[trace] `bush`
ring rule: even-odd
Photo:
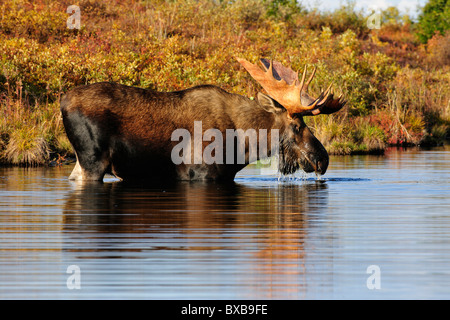
[[[447,30],[446,34],[444,35],[437,33],[429,40],[427,45],[429,54],[428,57],[429,62],[434,66],[437,67],[445,65],[450,65],[450,30]]]
[[[240,56],[254,62],[263,57],[276,59],[296,70],[317,66],[316,76],[309,89],[314,96],[333,82],[336,94],[345,93],[347,107],[335,115],[312,117],[307,120],[313,131],[329,150],[334,153],[375,152],[387,144],[404,142],[419,144],[426,140],[436,143],[447,137],[450,118],[448,65],[448,35],[435,35],[425,48],[415,40],[410,22],[401,25],[403,20],[395,10],[390,10],[381,30],[368,30],[362,13],[355,11],[351,3],[332,12],[307,11],[295,2],[288,0],[265,1],[249,0],[223,1],[197,0],[175,1],[101,1],[85,0],[78,2],[81,9],[81,30],[71,30],[66,27],[68,1],[19,0],[0,3],[2,14],[0,21],[0,159],[7,162],[37,164],[54,157],[55,153],[70,154],[72,150],[63,130],[59,109],[60,96],[75,86],[102,81],[111,81],[163,91],[179,90],[202,84],[215,84],[231,92],[253,97],[261,88],[233,57]],[[37,153],[34,159],[28,152]]]
[[[443,35],[450,29],[450,1],[446,0],[429,0],[427,4],[423,7],[422,12],[419,17],[419,20],[417,28],[417,34],[420,40],[425,43],[434,36],[436,32],[437,32]]]

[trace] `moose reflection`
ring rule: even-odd
[[[134,224],[139,223],[140,227],[153,224],[161,224],[162,227],[186,229],[190,226],[203,232],[220,227],[228,227],[245,226],[246,223],[263,222],[269,228],[287,223],[293,223],[297,228],[301,225],[311,209],[327,201],[327,184],[320,181],[315,181],[302,184],[297,183],[293,184],[286,183],[263,187],[252,187],[239,183],[221,184],[202,182],[181,182],[161,187],[152,188],[147,186],[125,185],[121,183],[87,184],[74,184],[75,188],[66,201],[64,216],[66,228],[84,229],[97,232],[145,232],[142,228],[136,228]]]
[[[206,183],[179,183],[163,188],[128,186],[121,183],[87,184],[76,184],[76,189],[71,193],[66,201],[64,212],[64,227],[73,238],[73,243],[81,241],[80,249],[72,249],[77,245],[71,245],[69,250],[78,252],[84,256],[101,257],[103,251],[108,258],[125,256],[139,258],[144,252],[157,251],[158,255],[177,252],[183,256],[185,251],[205,255],[213,255],[217,252],[226,252],[227,257],[235,255],[248,257],[237,265],[249,269],[249,282],[253,276],[258,281],[269,282],[281,275],[293,278],[291,283],[284,284],[282,290],[298,290],[297,285],[304,272],[304,254],[305,238],[310,228],[308,220],[311,213],[320,214],[317,210],[327,206],[327,184],[317,181],[301,184],[277,183],[264,187],[255,187],[237,183],[226,184]],[[220,264],[220,257],[213,260]],[[267,291],[268,296],[275,293]],[[105,237],[109,245],[105,246]],[[273,287],[275,291],[281,288]],[[89,246],[85,247],[87,241]]]

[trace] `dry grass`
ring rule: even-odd
[[[46,164],[49,159],[49,147],[44,138],[40,137],[37,130],[33,130],[27,127],[26,129],[16,130],[11,134],[9,141],[4,151],[4,157],[6,162],[14,165],[33,166]]]
[[[4,93],[0,95],[0,112],[1,116],[0,121],[0,162],[13,165],[30,166],[44,165],[50,160],[52,155],[63,154],[72,154],[72,149],[63,129],[59,111],[59,103],[55,102],[51,103],[33,99],[28,92],[23,93],[24,89],[20,81],[12,87],[7,81],[4,85],[6,89]]]

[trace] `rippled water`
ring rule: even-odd
[[[405,151],[390,150],[385,156],[331,157],[329,172],[319,180],[315,177],[278,178],[277,173],[269,168],[250,167],[241,172],[233,184],[182,183],[155,187],[126,185],[109,180],[103,184],[80,185],[66,180],[73,166],[28,169],[18,168],[0,168],[0,298],[5,299],[267,299],[424,299],[450,299],[450,148],[441,148],[430,151],[409,150]],[[66,271],[74,264],[80,272]],[[81,289],[68,289],[78,281]]]

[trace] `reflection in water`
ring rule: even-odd
[[[275,298],[279,290],[285,298],[291,294],[296,297],[301,291],[302,278],[304,271],[304,238],[308,228],[307,215],[327,205],[327,184],[318,181],[302,185],[294,184],[276,184],[271,187],[257,188],[233,183],[225,185],[210,183],[182,183],[162,189],[158,188],[151,189],[124,185],[120,183],[77,185],[75,191],[71,193],[64,207],[63,223],[64,229],[72,238],[66,250],[83,254],[78,256],[84,258],[138,258],[155,250],[190,251],[201,257],[201,251],[218,252],[216,263],[221,264],[222,255],[230,254],[236,256],[235,263],[229,266],[225,264],[221,267],[231,273],[242,272],[240,285],[259,287],[263,290],[258,294],[259,298]],[[235,280],[222,277],[221,282],[228,281],[232,284]],[[172,263],[184,263],[183,259]],[[194,281],[204,282],[203,278]],[[97,255],[102,251],[105,255]]]
[[[450,149],[442,148],[431,151],[411,149],[404,151],[389,150],[384,156],[331,157],[329,171],[319,181],[315,178],[278,180],[277,174],[249,168],[242,172],[233,184],[185,183],[155,187],[112,183],[82,185],[67,181],[73,166],[50,168],[0,168],[0,298],[53,299],[58,298],[81,299],[231,299],[368,298],[372,299],[409,298],[450,298]],[[381,273],[381,290],[372,290],[367,287],[367,268],[372,265],[379,266]],[[69,290],[66,284],[69,275],[66,268],[77,265],[81,271],[81,290]]]

